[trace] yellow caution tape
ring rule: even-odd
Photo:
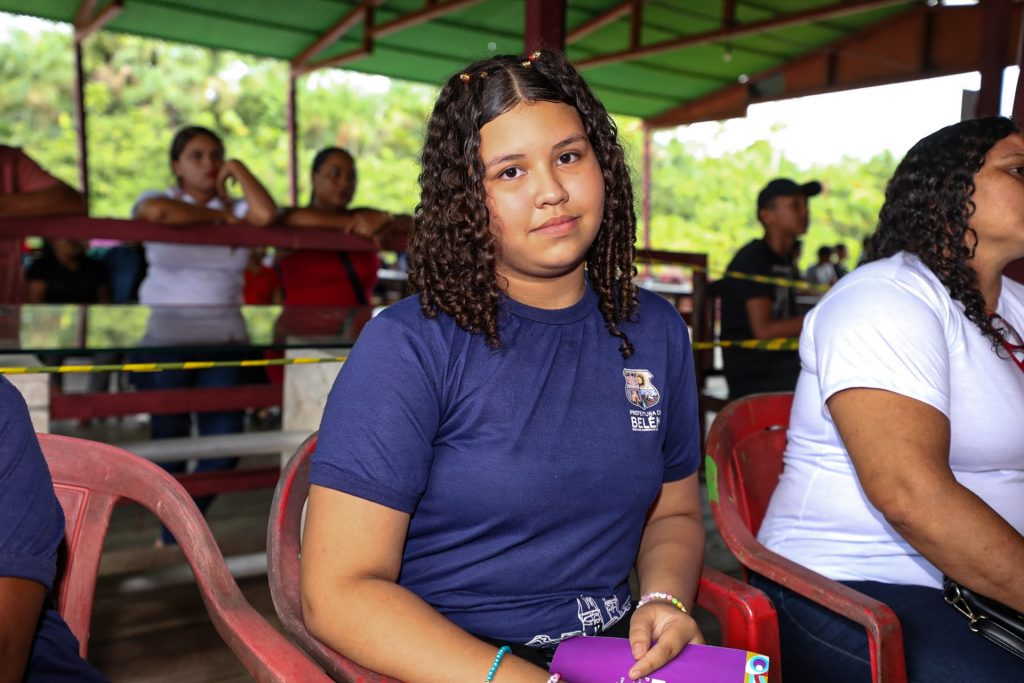
[[[764,284],[773,284],[782,286],[793,287],[806,291],[811,291],[823,293],[830,289],[832,285],[824,284],[813,284],[803,280],[753,274],[736,271],[726,271],[720,275],[713,275],[706,267],[694,264],[663,262],[659,261],[648,265],[663,265],[680,267],[707,273],[709,277],[715,280],[725,277],[756,282]]]
[[[726,348],[738,348],[777,351],[786,351],[799,350],[799,339],[792,337],[760,340],[756,339],[748,340],[719,340],[707,342],[703,341],[693,342],[692,347],[696,350],[705,350],[717,347]]]
[[[231,361],[201,361],[154,363],[138,363],[95,365],[78,365],[19,367],[0,367],[0,374],[61,374],[111,372],[115,371],[132,372],[152,372],[168,370],[195,370],[228,367],[262,367],[307,364],[344,362],[348,356],[337,356],[339,357],[262,359]]]
[[[113,372],[153,372],[169,370],[195,370],[228,367],[241,367],[245,368],[343,362],[347,361],[347,356],[316,358],[260,359],[233,361],[200,361],[157,363],[142,363],[87,365],[40,366],[32,367],[0,367],[0,374],[63,374]],[[693,350],[705,350],[717,347],[753,349],[776,351],[798,350],[798,338],[776,338],[763,340],[719,340],[707,342],[699,341],[692,344]]]

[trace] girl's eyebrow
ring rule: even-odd
[[[526,158],[526,155],[521,153],[515,153],[513,154],[503,155],[495,157],[485,163],[485,168],[488,168],[511,161],[516,161]],[[580,142],[586,139],[585,135],[581,133],[576,133],[564,139],[552,146],[552,150],[557,150]]]
[[[576,133],[566,138],[553,146],[552,149],[558,149],[578,143],[586,139],[582,133]]]
[[[511,161],[524,159],[526,155],[521,153],[514,153],[495,157],[485,163],[485,168],[489,168],[495,165],[502,164]]]

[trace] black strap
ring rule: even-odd
[[[364,287],[356,271],[354,266],[347,253],[343,251],[336,252],[344,267],[351,286],[352,287],[358,303],[365,306],[370,302],[367,299]]]

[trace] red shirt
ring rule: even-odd
[[[307,305],[352,306],[360,303],[342,258],[342,254],[350,260],[353,271],[361,284],[366,303],[371,300],[372,291],[377,281],[377,272],[379,268],[379,259],[376,252],[342,252],[301,250],[278,260],[284,291],[284,305]]]
[[[250,305],[259,304],[274,304],[274,292],[280,289],[280,278],[274,269],[261,265],[259,269],[254,272],[248,268],[244,271],[243,302]]]

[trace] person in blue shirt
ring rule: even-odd
[[[64,535],[64,516],[56,497],[48,469],[31,424],[25,400],[6,378],[0,375],[0,683],[102,683],[106,679],[79,656],[79,643],[55,608],[51,594],[57,570],[57,552]]]
[[[302,590],[305,625],[323,642],[366,667],[405,681],[557,682],[560,676],[545,671],[556,645],[566,638],[601,634],[629,638],[635,662],[630,677],[646,676],[703,636],[690,614],[702,564],[704,540],[698,490],[699,438],[692,356],[685,325],[671,304],[633,285],[636,229],[631,183],[615,125],[579,75],[561,54],[545,50],[525,57],[495,56],[452,76],[442,90],[428,125],[410,258],[410,280],[418,293],[382,311],[362,332],[329,397],[311,470],[311,489],[302,552]],[[634,605],[627,578],[635,566],[642,598]]]

